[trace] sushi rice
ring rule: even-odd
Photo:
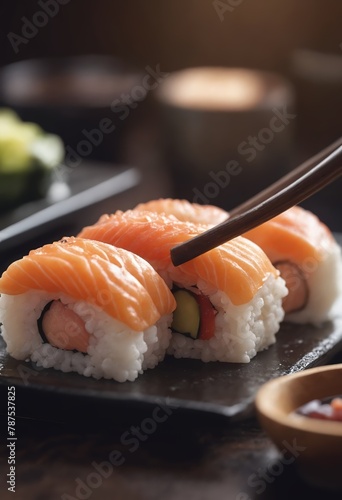
[[[173,315],[164,315],[155,324],[139,332],[129,329],[126,325],[110,316],[95,305],[82,301],[77,301],[64,294],[48,294],[43,291],[34,290],[16,296],[3,294],[0,298],[0,314],[1,332],[7,346],[8,353],[16,359],[35,362],[37,367],[52,368],[65,372],[75,372],[87,377],[113,379],[119,382],[133,381],[148,368],[154,368],[164,357],[171,336],[170,325]],[[39,333],[37,322],[46,304],[53,300],[60,300],[76,313],[84,321],[86,330],[90,335],[89,345],[86,354],[69,350],[59,349],[44,341]]]
[[[282,299],[287,293],[285,282],[282,278],[269,275],[265,282],[250,302],[242,305],[234,305],[224,292],[210,287],[202,281],[197,282],[197,287],[187,288],[195,294],[197,289],[208,296],[217,312],[215,319],[215,335],[208,340],[193,339],[181,334],[173,332],[169,347],[167,352],[177,358],[190,358],[199,359],[205,362],[216,361],[238,363],[248,363],[258,353],[276,342],[276,334],[279,330],[280,324],[284,317],[284,311],[282,307]]]

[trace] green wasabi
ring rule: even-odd
[[[0,207],[9,207],[44,196],[51,179],[51,175],[54,169],[64,159],[64,144],[59,136],[47,133],[37,124],[23,121],[15,112],[6,108],[0,108]]]

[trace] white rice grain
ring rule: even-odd
[[[277,333],[280,327],[280,323],[284,317],[284,311],[282,307],[282,298],[288,294],[284,279],[270,275],[250,303],[238,306],[234,305],[224,293],[217,290],[209,289],[200,282],[196,285],[200,291],[209,295],[209,299],[217,311],[215,322],[215,334],[210,340],[193,339],[174,332],[167,352],[177,358],[190,358],[199,359],[205,362],[216,361],[239,363],[247,363],[260,351],[266,348],[275,342]]]
[[[6,343],[8,353],[16,359],[35,362],[37,367],[52,368],[65,372],[75,372],[88,377],[112,379],[121,382],[134,380],[148,368],[154,368],[164,357],[171,337],[170,324],[172,319],[171,315],[163,317],[156,324],[143,331],[133,331],[125,325],[111,317],[97,307],[83,301],[75,302],[69,296],[48,294],[41,291],[31,291],[19,295],[13,296],[2,294],[0,298],[0,313],[1,333]],[[83,319],[86,329],[90,335],[89,345],[86,354],[60,349],[44,342],[39,333],[37,323],[43,309],[48,302],[59,299]]]

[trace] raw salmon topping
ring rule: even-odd
[[[244,236],[259,245],[266,253],[273,263],[276,260],[290,260],[298,264],[307,260],[318,263],[321,261],[326,250],[330,248],[334,240],[331,231],[311,212],[300,207],[295,206],[279,215],[244,234]]]
[[[184,199],[160,198],[162,199],[152,200],[148,202],[139,204],[133,209],[136,211],[149,211],[174,216],[180,221],[213,225],[214,225],[224,221],[228,218],[229,214],[225,210],[213,205],[201,205],[196,203],[192,203]]]
[[[203,280],[215,289],[225,292],[235,305],[245,304],[251,300],[270,274],[279,274],[262,249],[252,242],[242,237],[238,237],[196,258],[177,267],[173,266],[170,255],[171,248],[206,230],[208,226],[179,221],[173,216],[151,212],[140,212],[131,210],[126,212],[119,211],[111,215],[103,215],[96,224],[84,228],[78,236],[108,243],[132,251],[145,259],[161,274],[166,272],[174,282],[178,282],[186,286],[192,286],[197,284],[199,280]]]
[[[170,314],[174,309],[176,304],[171,292],[165,283],[151,265],[139,256],[125,250],[101,242],[71,237],[42,247],[32,251],[26,256],[10,265],[0,279],[0,293],[15,295],[32,290],[41,290],[53,294],[65,294],[76,300],[84,300],[99,307],[111,316],[136,331],[141,331],[155,324],[162,315]]]

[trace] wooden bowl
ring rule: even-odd
[[[342,491],[342,475],[341,471],[342,457],[342,422],[322,420],[299,415],[295,413],[298,408],[309,401],[316,399],[320,400],[342,394],[342,364],[326,366],[308,369],[302,372],[288,375],[271,380],[262,386],[256,394],[255,403],[257,416],[261,425],[279,450],[292,450],[293,462],[303,480],[313,486],[336,491]]]

